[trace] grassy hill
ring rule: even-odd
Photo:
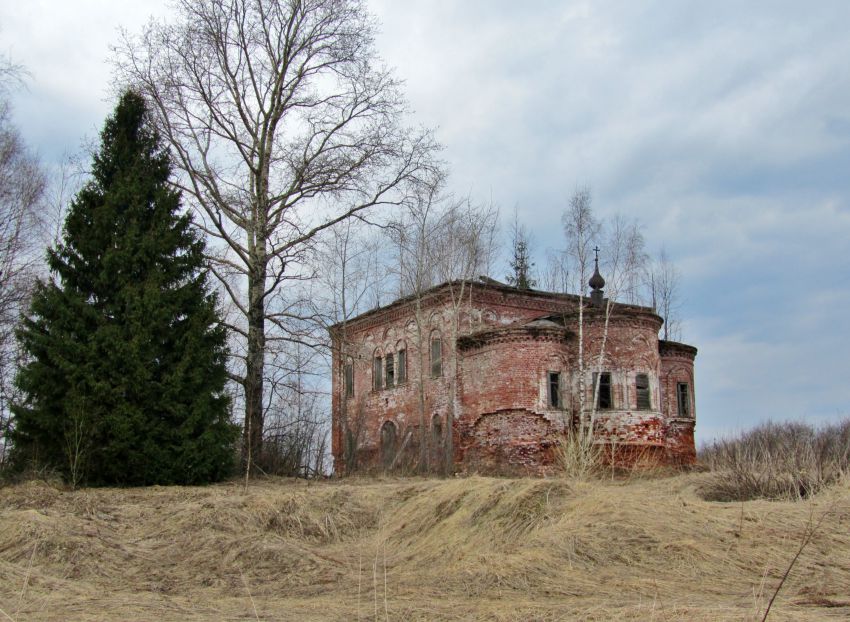
[[[806,532],[828,512],[792,570],[771,611],[769,620],[850,619],[850,482],[842,481],[808,501],[723,503],[704,501],[698,492],[710,474],[687,474],[668,478],[601,481],[472,478],[444,480],[406,479],[355,479],[321,482],[274,479],[253,483],[247,493],[237,482],[201,488],[94,489],[69,492],[36,481],[0,489],[0,619],[25,620],[524,620],[758,620]]]

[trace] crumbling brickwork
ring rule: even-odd
[[[336,471],[341,474],[357,469],[504,472],[544,474],[557,469],[555,448],[580,419],[579,326],[577,296],[516,289],[491,282],[445,283],[416,298],[403,299],[333,327],[333,417],[332,444]],[[594,438],[618,464],[640,460],[687,465],[695,460],[693,435],[695,416],[693,366],[696,348],[657,339],[662,320],[649,308],[619,304],[611,306],[606,329],[605,306],[586,306],[583,320],[585,417],[594,420]],[[598,374],[600,389],[594,409],[594,380]],[[463,287],[463,305],[453,304]]]

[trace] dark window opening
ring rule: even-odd
[[[395,381],[394,362],[394,358],[392,354],[386,354],[385,365],[386,370],[385,377],[385,384],[386,388],[393,388]]]
[[[344,375],[345,397],[352,397],[354,394],[353,367],[353,363],[347,363],[344,368]]]
[[[691,415],[689,385],[686,383],[677,383],[678,413],[680,417],[690,417]]]
[[[440,338],[433,338],[431,341],[431,376],[435,378],[442,375],[442,346]]]
[[[636,374],[636,405],[638,410],[647,410],[651,409],[650,391],[648,375],[646,374]]]
[[[598,381],[598,388],[597,409],[611,409],[613,405],[611,386],[611,374],[606,372],[599,374],[594,373],[593,381],[594,383],[594,391]]]
[[[403,349],[398,351],[397,358],[397,365],[396,378],[397,384],[401,384],[406,382],[406,350]]]
[[[382,387],[382,359],[379,355],[374,358],[373,371],[373,386],[374,390],[380,390]]]
[[[561,408],[562,404],[560,392],[560,373],[556,372],[548,372],[548,379],[549,406],[553,408]]]

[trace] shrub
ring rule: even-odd
[[[704,498],[717,501],[741,501],[759,498],[776,500],[787,499],[795,500],[807,498],[850,473],[850,418],[839,422],[819,427],[793,422],[763,424],[736,437],[713,441],[700,448],[698,460],[716,474],[701,491]]]

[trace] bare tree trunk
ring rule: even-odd
[[[419,415],[420,446],[419,469],[420,473],[426,473],[429,468],[429,455],[430,445],[426,425],[426,417],[425,374],[426,367],[424,351],[426,347],[430,347],[430,340],[425,344],[423,325],[424,320],[421,307],[421,299],[418,291],[415,300],[415,310],[417,341],[417,347],[419,363],[418,393]]]
[[[245,390],[245,450],[254,462],[261,460],[268,385],[267,343],[279,340],[319,347],[317,341],[303,338],[315,318],[293,310],[288,283],[315,278],[303,259],[319,235],[348,218],[382,206],[399,204],[409,196],[408,188],[438,173],[439,165],[430,157],[437,147],[428,131],[414,131],[404,126],[405,103],[397,80],[381,67],[374,45],[375,23],[359,0],[299,0],[295,2],[223,0],[176,0],[173,18],[168,24],[151,21],[140,38],[126,36],[116,52],[117,79],[139,91],[150,101],[153,120],[169,143],[176,165],[182,172],[176,183],[197,214],[196,225],[210,239],[211,269],[231,301],[235,320],[226,324],[246,357],[231,366],[231,378]]]
[[[250,276],[249,289],[248,338],[244,381],[246,424],[244,429],[245,441],[243,448],[243,459],[248,469],[249,454],[254,462],[261,460],[264,423],[264,373],[265,351],[265,315],[263,305],[264,278],[255,272]]]

